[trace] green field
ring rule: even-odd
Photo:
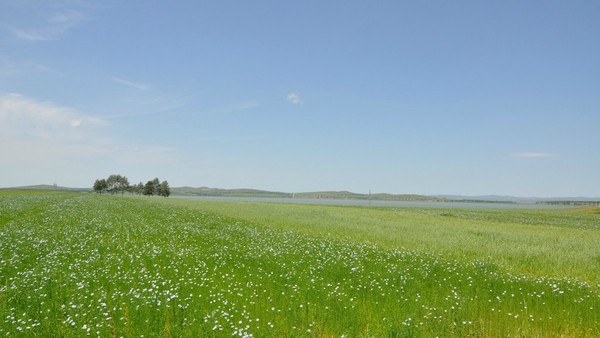
[[[0,196],[0,336],[61,337],[99,336],[104,337],[214,337],[238,336],[271,337],[328,337],[487,336],[594,337],[600,330],[600,214],[597,209],[575,210],[483,210],[347,207],[259,203],[223,202],[66,193],[1,191]]]

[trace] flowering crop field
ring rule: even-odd
[[[515,271],[505,262],[496,265],[491,258],[502,258],[503,254],[482,245],[480,258],[469,249],[463,255],[456,245],[443,242],[444,236],[433,237],[442,249],[429,249],[428,245],[399,246],[404,236],[414,241],[415,233],[428,233],[432,220],[458,219],[463,211],[407,210],[346,207],[260,205],[208,204],[192,201],[66,193],[0,192],[0,336],[63,337],[225,337],[229,336],[268,337],[541,336],[594,337],[600,332],[600,284],[596,272],[600,263],[599,247],[589,262],[584,255],[574,255],[576,266],[589,264],[560,276],[543,267],[538,271],[519,263]],[[556,213],[513,211],[503,214],[485,211],[467,217],[482,224],[483,235],[495,226],[504,230],[509,222],[528,231],[564,235],[552,239],[556,242],[576,240],[565,234],[586,231],[581,242],[599,240],[598,213]],[[326,220],[334,215],[363,215],[366,225],[371,214],[384,213],[394,227],[383,221],[373,223],[371,236],[361,236],[361,230],[350,221],[346,229],[342,223],[328,225],[316,221],[312,231],[304,220]],[[442,235],[449,224],[437,224]],[[288,216],[278,214],[290,207]],[[448,235],[448,241],[454,243],[456,238]],[[388,227],[389,236],[380,235]]]

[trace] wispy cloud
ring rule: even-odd
[[[44,34],[38,31],[34,31],[30,30],[29,31],[17,29],[18,28],[11,28],[10,30],[17,38],[28,41],[44,41],[51,40],[48,34]]]
[[[235,111],[251,109],[256,107],[259,105],[258,102],[254,101],[250,100],[252,101],[245,101],[234,104],[223,108],[221,111],[227,112],[231,111]]]
[[[299,93],[294,92],[287,94],[287,100],[293,104],[297,105],[302,103],[302,99],[300,97]]]
[[[211,109],[202,110],[189,107],[183,110],[183,107],[190,106],[189,99],[184,99],[177,102],[167,104],[162,107],[160,107],[150,110],[103,116],[107,119],[113,119],[128,118],[146,116],[154,116],[168,113],[172,114],[185,115],[190,114],[199,115],[224,114],[251,109],[259,106],[259,102],[251,100],[239,102]]]
[[[144,84],[138,83],[131,81],[118,77],[112,77],[111,80],[122,85],[123,85],[142,91],[147,91],[151,88],[149,86]]]
[[[253,100],[244,101],[221,106],[213,109],[203,110],[198,111],[196,114],[224,114],[247,110],[252,109],[260,105],[258,102]]]
[[[514,153],[511,153],[511,156],[521,158],[542,158],[555,157],[559,155],[555,153],[541,152],[518,152]]]
[[[53,161],[57,163],[73,157],[79,158],[93,156],[105,152],[106,137],[102,132],[108,124],[105,120],[84,114],[74,109],[30,98],[23,95],[13,93],[0,96],[0,142],[2,146],[0,162],[4,165],[23,165],[38,161]]]
[[[89,171],[107,170],[107,168],[153,164],[165,166],[179,161],[179,152],[173,148],[160,145],[132,144],[112,135],[110,125],[106,120],[83,113],[75,109],[13,93],[0,96],[0,167],[5,169],[8,177],[19,177],[24,181],[28,181],[28,175],[35,175],[35,177],[74,176],[91,179]]]
[[[63,10],[48,14],[49,13],[45,13],[40,17],[35,17],[35,22],[32,22],[27,25],[23,24],[14,24],[8,29],[19,39],[32,42],[43,41],[56,40],[65,34],[70,30],[86,20],[88,19],[82,12],[75,10]]]
[[[0,96],[0,130],[4,135],[11,134],[26,133],[31,136],[37,133],[44,135],[55,131],[58,137],[64,134],[66,130],[88,127],[106,126],[107,122],[100,118],[83,114],[73,109],[65,107],[61,107],[49,102],[40,101],[15,93]]]
[[[20,60],[16,61],[9,58],[3,55],[0,55],[0,75],[18,75],[26,73],[49,73],[53,71],[45,66],[41,64],[25,60]]]

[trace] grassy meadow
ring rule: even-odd
[[[424,337],[473,336],[594,337],[600,330],[600,214],[597,209],[567,210],[482,210],[329,206],[205,201],[66,193],[46,193],[0,191],[0,336],[63,337],[97,336],[102,337]]]

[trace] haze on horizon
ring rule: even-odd
[[[290,192],[336,190],[434,195],[483,195],[599,197],[600,189],[600,1],[510,1],[487,3],[472,1],[443,1],[320,2],[284,3],[272,1],[203,3],[195,1],[161,2],[36,0],[32,1],[3,1],[0,8],[0,187],[56,183],[61,186],[90,187],[95,179],[122,173],[133,183],[159,177],[174,186],[245,188]]]

